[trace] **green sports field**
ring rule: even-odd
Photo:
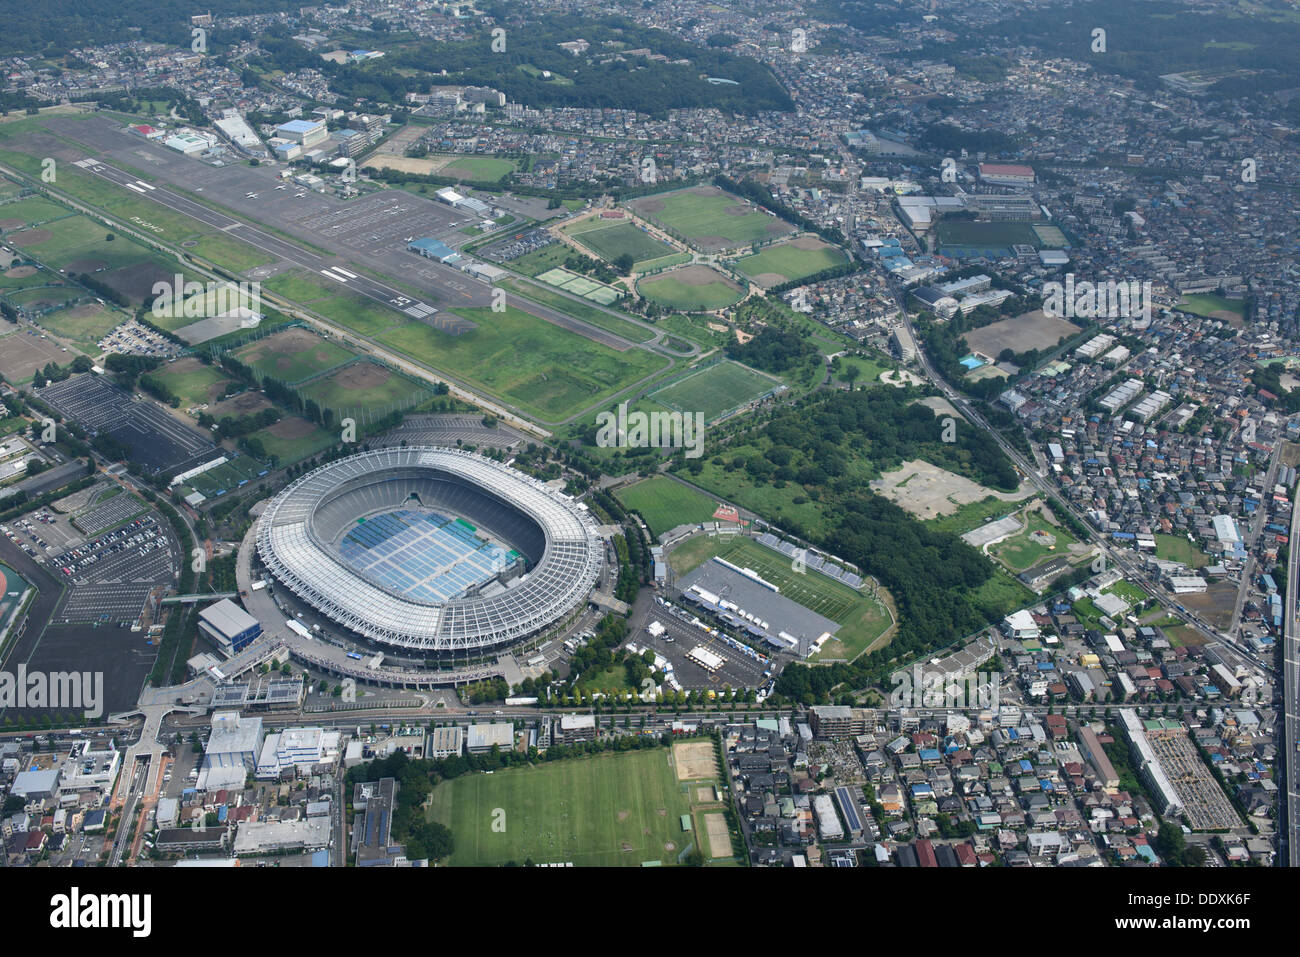
[[[496,182],[504,176],[514,172],[518,167],[518,161],[486,156],[456,156],[452,162],[438,170],[438,175],[476,182]]]
[[[268,376],[291,385],[300,382],[309,377],[336,367],[355,357],[351,351],[304,328],[293,327],[275,333],[235,350],[234,354],[237,359],[250,367],[260,376]]]
[[[625,220],[608,221],[594,217],[566,231],[580,243],[608,262],[613,262],[623,255],[630,255],[636,265],[672,255],[674,251],[669,245],[653,237],[629,221]]]
[[[640,280],[637,284],[637,290],[645,297],[659,304],[678,311],[711,311],[729,306],[739,301],[743,296],[743,291],[727,278],[709,267],[701,265],[691,265],[674,269]]]
[[[706,251],[716,251],[788,234],[793,227],[750,203],[713,186],[696,186],[688,189],[639,198],[627,204],[639,215],[660,224]]]
[[[692,834],[682,833],[679,817],[690,812],[688,785],[678,782],[666,748],[605,754],[483,774],[467,774],[439,784],[431,792],[426,817],[450,827],[456,848],[446,863],[451,866],[499,866],[509,862],[568,863],[578,866],[639,866],[648,860],[671,866],[692,842]]]
[[[751,568],[766,580],[780,588],[781,595],[841,625],[834,639],[827,642],[810,661],[852,660],[878,640],[892,624],[892,617],[880,599],[871,597],[869,590],[859,591],[810,569],[801,573],[794,570],[791,559],[743,536],[724,537],[699,534],[679,545],[669,554],[669,562],[675,574],[682,575],[716,555],[742,568]]]
[[[781,387],[782,382],[732,360],[724,360],[684,377],[649,395],[651,399],[671,409],[692,414],[702,412],[705,422],[710,422],[727,412]]]
[[[1030,223],[1000,221],[986,222],[954,220],[941,220],[937,226],[937,233],[942,245],[951,246],[996,247],[1008,246],[1012,244],[1025,244],[1040,248],[1045,244]]]
[[[640,513],[655,536],[681,524],[710,522],[719,502],[704,494],[664,476],[655,476],[620,489],[614,494],[624,506]]]
[[[219,399],[233,380],[222,372],[216,365],[204,365],[198,359],[187,357],[165,364],[150,375],[179,398],[182,409],[213,402]]]
[[[315,380],[303,389],[303,396],[314,400],[323,408],[333,409],[341,417],[365,410],[381,415],[392,409],[407,408],[422,401],[432,393],[419,383],[375,362],[354,363]]]
[[[813,275],[844,263],[847,259],[839,249],[815,237],[805,236],[792,241],[780,243],[763,249],[759,253],[739,259],[735,265],[740,272],[754,280],[760,286],[767,288]]]
[[[379,341],[435,368],[446,372],[511,403],[526,414],[550,422],[561,421],[635,381],[666,368],[670,360],[640,348],[631,348],[621,352],[510,306],[502,314],[485,307],[457,309],[455,314],[475,323],[477,328],[454,337],[415,320],[391,328],[375,336]]]
[[[1176,309],[1203,317],[1221,319],[1243,319],[1246,311],[1246,304],[1244,300],[1229,299],[1215,294],[1190,294],[1182,297],[1176,305]]]

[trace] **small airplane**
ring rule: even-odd
[[[281,184],[277,186],[274,188],[277,190],[282,190],[286,188],[287,188],[287,184]]]
[[[255,199],[257,198],[257,194],[253,192],[248,192],[250,193],[246,193],[246,198]]]

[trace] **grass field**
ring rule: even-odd
[[[506,279],[499,282],[500,286],[525,298],[552,308],[633,342],[646,342],[654,337],[653,331],[642,326],[622,319],[600,308],[580,302],[547,288],[517,279]]]
[[[205,365],[195,358],[181,358],[160,367],[151,375],[179,398],[183,409],[214,402],[224,394],[225,390],[233,381],[216,366]]]
[[[635,263],[634,271],[640,264],[672,255],[674,251],[669,245],[653,237],[628,220],[610,221],[594,217],[564,231],[601,258],[611,263],[624,255],[630,255]]]
[[[438,784],[431,793],[425,817],[451,828],[456,848],[446,863],[450,866],[498,866],[509,862],[568,863],[578,866],[638,866],[649,860],[674,865],[693,837],[681,831],[680,816],[690,812],[689,785],[678,782],[667,749],[604,754],[500,771],[490,774],[468,774]],[[503,821],[503,828],[493,829],[493,821]]]
[[[301,305],[322,316],[363,336],[370,337],[405,320],[400,314],[359,294],[344,290],[340,291],[339,284],[333,282],[327,283],[324,278],[300,269],[294,269],[274,276],[263,282],[263,288]]]
[[[681,575],[716,555],[742,568],[751,568],[766,580],[781,589],[779,594],[843,626],[810,660],[852,660],[873,644],[891,625],[892,617],[882,602],[812,570],[801,573],[794,571],[790,559],[743,536],[726,537],[700,534],[673,549],[668,558],[675,574]]]
[[[314,400],[323,408],[333,409],[341,417],[363,408],[379,416],[394,408],[409,408],[431,395],[429,390],[417,382],[373,362],[353,363],[316,380],[303,389],[303,396]]]
[[[989,549],[992,555],[1013,571],[1022,572],[1051,556],[1069,555],[1068,546],[1078,540],[1064,528],[1050,524],[1038,509],[1030,513],[1025,530]],[[1050,536],[1050,542],[1041,536]]]
[[[126,320],[127,315],[93,302],[70,307],[46,314],[37,319],[40,325],[58,336],[91,345],[95,344],[114,328]]]
[[[564,243],[554,242],[510,261],[504,264],[513,271],[526,275],[535,277],[554,268],[562,267],[566,259],[576,252]]]
[[[1181,298],[1174,308],[1178,310],[1209,318],[1234,318],[1239,321],[1245,318],[1246,304],[1243,300],[1235,300],[1212,294],[1190,294]]]
[[[694,265],[673,269],[638,281],[637,289],[646,298],[666,307],[683,312],[716,310],[737,303],[743,296],[743,291],[731,280],[707,266]]]
[[[1002,247],[1014,244],[1027,244],[1039,248],[1044,244],[1030,223],[1021,222],[986,222],[955,220],[941,220],[937,226],[937,234],[941,244],[947,246]]]
[[[335,443],[339,437],[337,433],[329,432],[297,416],[290,416],[268,427],[253,433],[269,456],[275,456],[280,465],[286,465],[310,457]]]
[[[652,393],[647,397],[671,409],[692,414],[702,412],[706,422],[710,422],[722,415],[781,386],[779,381],[732,360],[725,360],[688,375]]]
[[[708,522],[719,504],[715,500],[704,494],[663,476],[655,476],[620,489],[614,494],[624,506],[640,513],[655,536],[681,524]]]
[[[439,175],[477,182],[498,182],[502,177],[514,172],[518,167],[518,160],[472,155],[455,156],[452,161],[438,171]]]
[[[760,286],[767,288],[807,277],[844,263],[847,259],[840,250],[815,237],[805,236],[788,242],[784,242],[765,248],[755,255],[747,256],[736,261],[735,266],[740,272],[754,280]]]
[[[1184,536],[1157,533],[1153,536],[1156,542],[1156,556],[1163,560],[1176,561],[1194,568],[1201,568],[1211,563],[1208,555]]]
[[[218,497],[236,489],[258,477],[259,472],[263,471],[262,464],[247,456],[240,455],[215,468],[196,476],[187,483],[190,489],[198,491],[208,497]]]
[[[699,186],[693,188],[640,198],[628,203],[637,214],[660,224],[705,250],[712,251],[751,244],[757,240],[786,234],[793,230],[788,224],[753,205],[714,186]]]
[[[417,360],[458,377],[501,398],[528,414],[549,422],[561,421],[624,387],[666,367],[669,360],[638,348],[618,351],[510,306],[502,314],[485,307],[456,310],[456,314],[475,323],[478,328],[453,337],[420,322],[410,321],[381,333],[375,338]]]
[[[235,350],[235,358],[252,368],[260,376],[269,376],[291,385],[314,375],[337,367],[355,356],[351,351],[304,328],[296,327],[280,331]]]

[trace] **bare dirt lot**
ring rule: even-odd
[[[4,273],[7,278],[26,278],[34,275],[37,271],[36,267],[24,265],[11,268]]]
[[[922,520],[953,514],[960,506],[983,500],[991,494],[1009,503],[1031,497],[1034,493],[1032,487],[1025,486],[1011,494],[987,488],[968,479],[921,460],[913,460],[869,483],[871,488]]]
[[[714,858],[730,857],[734,854],[724,814],[717,812],[703,815],[703,822],[709,847],[709,857]]]
[[[14,245],[20,247],[26,247],[35,245],[46,241],[52,237],[52,232],[45,229],[28,229],[11,234],[6,238]]]
[[[678,780],[697,780],[714,778],[718,771],[713,743],[709,741],[676,742],[672,749]]]
[[[40,338],[25,329],[0,337],[0,374],[11,383],[23,382],[31,378],[34,372],[50,362],[65,363],[70,359],[53,340]]]
[[[425,175],[435,173],[449,162],[445,159],[418,158],[392,155],[383,155],[368,159],[361,168],[388,169],[410,173]]]
[[[256,414],[272,404],[260,393],[251,391],[242,393],[227,400],[218,403],[209,409],[209,413],[218,420],[227,415],[237,418],[244,415]]]
[[[1003,350],[1009,348],[1018,353],[1048,349],[1079,331],[1080,327],[1063,319],[1049,316],[1040,309],[999,321],[967,333],[963,338],[970,349],[995,360]]]

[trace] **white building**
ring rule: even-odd
[[[294,769],[309,769],[317,765],[331,763],[338,757],[340,736],[338,731],[328,731],[319,727],[286,729],[266,736],[257,762],[256,775],[259,779],[273,779],[279,777],[283,771]]]
[[[255,769],[263,739],[262,721],[260,717],[242,717],[235,711],[214,712],[211,721],[211,732],[203,759],[203,770],[239,770],[241,782],[242,775]]]
[[[1040,635],[1040,629],[1034,620],[1032,613],[1027,610],[1020,610],[1005,617],[1003,625],[1005,631],[1009,637],[1019,639],[1037,639]]]

